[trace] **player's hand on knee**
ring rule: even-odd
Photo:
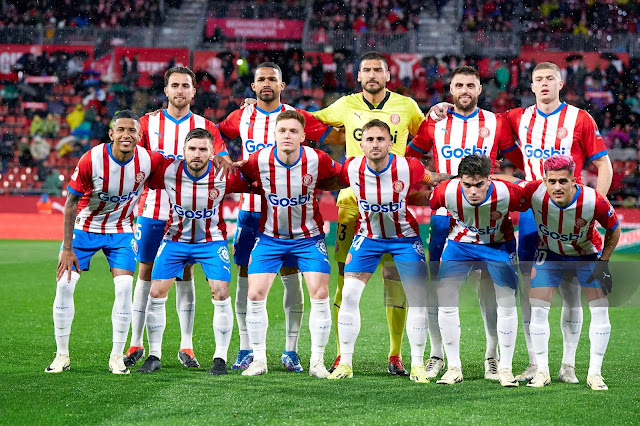
[[[599,281],[601,284],[601,289],[605,295],[611,293],[612,289],[612,278],[611,273],[609,269],[609,260],[601,260],[599,259],[596,263],[593,271],[590,277],[588,278],[587,283],[590,283],[594,281]]]
[[[61,250],[59,257],[59,262],[57,268],[57,272],[56,279],[58,280],[62,278],[66,270],[67,273],[67,280],[70,281],[73,268],[75,266],[76,270],[80,272],[79,264],[78,260],[73,250]]]

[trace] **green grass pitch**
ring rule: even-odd
[[[282,287],[277,280],[269,298],[270,327],[268,337],[269,374],[251,379],[233,371],[227,376],[212,377],[208,374],[214,349],[212,325],[212,307],[208,287],[198,266],[196,317],[194,337],[195,352],[203,367],[187,371],[176,359],[179,341],[179,329],[174,307],[175,291],[171,291],[167,305],[167,328],[164,338],[163,370],[151,375],[116,376],[109,373],[107,364],[111,346],[111,308],[113,297],[112,283],[104,256],[98,254],[92,262],[92,270],[83,274],[75,293],[76,313],[71,336],[71,371],[58,374],[46,374],[42,371],[52,361],[55,351],[51,310],[55,291],[55,270],[58,242],[0,241],[0,329],[2,333],[0,358],[0,423],[5,424],[288,424],[445,424],[609,424],[640,424],[640,307],[617,307],[610,310],[613,330],[602,372],[610,389],[606,392],[592,392],[585,385],[589,351],[588,336],[589,312],[586,308],[582,336],[577,355],[577,373],[581,384],[571,385],[553,381],[551,386],[541,389],[525,388],[503,389],[497,383],[483,380],[484,329],[472,286],[465,285],[461,299],[463,383],[450,387],[434,384],[414,384],[406,378],[392,377],[386,372],[388,341],[380,281],[377,277],[367,286],[361,303],[362,327],[354,358],[354,379],[337,382],[313,379],[307,373],[310,342],[308,330],[308,297],[299,347],[306,371],[301,374],[285,372],[279,361],[284,344],[284,317],[282,309]],[[550,365],[553,379],[559,367],[561,357],[560,308],[551,311]],[[527,358],[523,335],[520,329],[513,371],[518,372],[526,366]],[[335,335],[333,331],[325,358],[328,366],[335,355]],[[236,327],[229,352],[230,362],[235,356],[239,342]],[[410,363],[409,346],[405,336],[403,351],[405,362]],[[618,260],[638,260],[638,255],[619,256]],[[331,283],[331,296],[335,290],[335,271]]]

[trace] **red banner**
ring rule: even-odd
[[[176,66],[189,66],[189,49],[185,48],[155,48],[133,47],[116,47],[114,52],[113,71],[115,75],[114,81],[119,81],[121,78],[122,57],[125,56],[130,62],[137,54],[138,58],[138,72],[139,74],[138,85],[147,87],[151,85],[150,75],[163,75],[167,68],[169,62],[173,59]]]
[[[94,47],[90,45],[31,45],[9,44],[0,44],[0,80],[18,81],[18,77],[16,72],[12,72],[12,68],[16,65],[18,60],[26,53],[30,53],[35,56],[39,56],[44,52],[48,52],[61,51],[71,53],[80,51],[88,54],[89,61],[93,61]]]
[[[520,52],[519,59],[529,63],[532,59],[539,63],[545,61],[553,62],[561,68],[561,69],[565,67],[567,62],[565,60],[568,56],[579,55],[583,57],[584,64],[588,70],[594,70],[599,65],[601,69],[606,68],[608,61],[602,58],[600,53],[592,52],[574,52],[570,51],[566,52],[550,52],[543,49],[527,50],[524,49]],[[629,65],[629,55],[626,53],[616,53],[615,55],[627,66]]]
[[[268,40],[301,40],[303,35],[304,25],[304,20],[255,19],[228,19],[208,18],[206,26],[206,37],[211,37],[216,27],[220,27],[227,38],[240,38]]]
[[[219,52],[213,51],[195,51],[193,55],[193,61],[192,68],[194,72],[205,71],[216,78],[217,86],[219,89],[224,83],[224,72],[222,68],[222,59],[218,55]],[[237,60],[237,54],[233,52],[233,60]],[[233,79],[237,78],[233,75]],[[234,74],[237,72],[234,69]]]

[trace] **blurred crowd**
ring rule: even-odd
[[[313,24],[314,28],[322,28],[326,30],[352,30],[358,32],[373,31],[384,34],[399,33],[418,29],[420,12],[424,3],[407,0],[316,0],[313,5],[314,15]]]

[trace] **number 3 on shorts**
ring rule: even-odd
[[[360,235],[361,236],[356,236],[356,238],[354,239],[352,244],[351,247],[355,251],[359,250],[359,249],[361,245],[364,241],[365,237]]]

